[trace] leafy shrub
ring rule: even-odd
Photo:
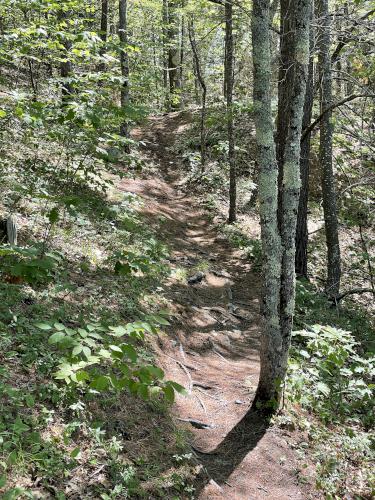
[[[174,402],[174,391],[184,392],[184,388],[175,382],[164,379],[164,372],[157,366],[146,363],[137,347],[137,341],[143,340],[146,332],[155,333],[160,325],[169,325],[164,314],[147,316],[144,321],[138,321],[122,326],[104,326],[99,323],[91,322],[79,328],[70,328],[61,323],[40,323],[36,325],[42,330],[51,333],[48,341],[52,345],[56,345],[63,353],[55,377],[59,380],[64,380],[67,384],[100,392],[111,390],[116,391],[126,389],[146,400],[163,393],[167,401]]]
[[[328,326],[315,325],[308,330],[294,332],[294,342],[291,351],[287,383],[289,398],[293,401],[299,402],[303,407],[314,410],[324,422],[334,422],[346,420],[353,422],[361,422],[366,426],[370,426],[374,421],[373,408],[374,404],[373,393],[375,386],[371,381],[375,373],[375,362],[374,358],[359,356],[356,351],[358,344],[350,332]]]
[[[51,281],[60,264],[62,259],[62,255],[56,251],[52,252],[43,253],[42,249],[36,246],[27,248],[21,247],[4,247],[0,248],[0,255],[2,257],[0,268],[4,274],[12,280],[17,278],[30,284],[34,284]]]

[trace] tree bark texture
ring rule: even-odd
[[[178,13],[179,1],[181,0],[169,0],[169,6],[168,11],[169,15],[168,32],[168,63],[169,85],[169,94],[170,108],[175,109],[179,108],[179,103],[180,73],[179,69],[180,61],[180,49],[178,37],[179,33],[179,26],[180,26]]]
[[[263,304],[264,332],[262,338],[260,354],[261,360],[261,373],[255,401],[275,409],[280,401],[281,388],[286,372],[294,308],[295,280],[295,235],[300,184],[300,175],[299,164],[303,109],[304,104],[309,53],[309,42],[310,0],[294,0],[291,9],[294,18],[289,21],[294,23],[295,28],[291,61],[293,68],[292,88],[288,95],[288,120],[286,133],[283,137],[284,144],[277,151],[283,151],[282,177],[279,181],[279,171],[274,138],[271,104],[271,79],[270,28],[269,24],[270,8],[270,0],[254,0],[252,26],[254,74],[254,107],[259,168],[260,166],[259,189],[263,258]]]
[[[317,5],[319,20],[319,58],[320,82],[320,102],[322,117],[320,125],[320,136],[319,157],[322,170],[322,186],[323,206],[325,225],[325,232],[327,248],[327,273],[326,292],[331,299],[339,295],[341,275],[341,263],[338,224],[335,179],[333,170],[332,153],[333,130],[331,105],[333,100],[332,95],[332,65],[330,52],[331,40],[331,23],[328,0],[317,0]]]
[[[297,276],[307,278],[308,273],[307,268],[308,258],[307,254],[308,248],[308,213],[309,176],[310,164],[311,136],[311,131],[307,135],[302,135],[301,142],[300,165],[301,186],[300,193],[297,222],[296,235],[296,249],[295,266]],[[303,116],[302,129],[305,130],[311,123],[314,95],[314,61],[313,57],[314,43],[313,15],[314,9],[312,4],[311,9],[310,32],[310,54],[305,98]]]
[[[290,118],[290,103],[292,96],[295,67],[293,63],[294,52],[295,28],[295,18],[293,10],[294,0],[280,0],[280,53],[278,83],[278,106],[277,123],[276,150],[279,173],[278,181],[279,191],[278,205],[279,203],[278,215],[279,225],[281,225],[282,201],[281,193],[282,189],[285,147],[286,143]]]
[[[168,51],[167,47],[168,33],[168,25],[169,21],[168,8],[168,0],[163,0],[162,17],[163,29],[162,27],[163,35],[163,83],[164,89],[166,96],[167,103],[169,99],[168,94]]]
[[[199,56],[196,42],[195,37],[194,23],[191,15],[188,24],[188,28],[189,38],[192,50],[195,70],[198,81],[201,88],[201,105],[200,128],[200,137],[201,159],[201,167],[203,173],[206,161],[206,128],[205,124],[206,120],[206,109],[207,87],[203,75]]]
[[[100,55],[103,56],[105,52],[105,45],[107,41],[108,27],[108,0],[102,0],[101,5],[101,12],[100,33],[100,37],[103,45],[100,49]],[[105,64],[106,63],[102,62],[98,65],[98,71],[105,71]]]
[[[229,207],[228,222],[232,223],[236,221],[236,175],[235,152],[234,134],[233,113],[233,99],[234,77],[234,55],[233,32],[233,7],[232,0],[228,0],[225,4],[225,58],[226,62],[225,67],[226,95],[227,130],[228,142],[228,151],[229,173],[230,180],[229,193]]]

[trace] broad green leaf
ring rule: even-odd
[[[91,382],[90,387],[93,389],[100,391],[100,392],[105,390],[109,388],[110,382],[109,378],[105,376],[100,376],[96,378]]]
[[[168,402],[173,403],[175,398],[175,394],[173,389],[170,385],[166,385],[166,386],[162,388],[163,391],[166,399]]]
[[[83,346],[82,349],[82,351],[87,358],[89,358],[91,355],[91,349],[89,347]]]
[[[138,357],[137,353],[132,345],[124,344],[121,348],[124,353],[131,361],[135,363],[137,361]]]
[[[18,416],[14,424],[13,425],[13,431],[18,434],[21,434],[28,431],[30,428],[28,425],[24,424],[20,418]]]
[[[81,451],[79,447],[76,447],[70,454],[70,456],[74,459],[80,458],[79,457]]]
[[[45,323],[36,323],[35,326],[40,329],[43,330],[48,331],[46,330],[51,330],[52,328],[53,327],[49,324]]]
[[[168,381],[167,384],[171,386],[176,392],[187,395],[186,389],[181,385],[173,381]]]
[[[330,392],[331,392],[329,387],[324,383],[322,382],[318,382],[316,388],[317,390],[325,396],[329,396]]]
[[[108,328],[110,329],[112,333],[109,333],[112,335],[118,337],[120,337],[128,333],[127,329],[124,329],[126,328],[122,326],[118,326],[114,327],[112,326]]]
[[[76,373],[76,378],[78,382],[84,381],[86,380],[90,380],[90,376],[89,375],[86,371],[82,370],[81,370]]]
[[[49,337],[49,341],[48,339],[49,344],[55,344],[61,342],[66,336],[64,331],[58,331]]]
[[[50,223],[52,224],[56,223],[59,219],[59,213],[57,208],[55,206],[49,213],[48,218]]]
[[[80,344],[76,346],[75,346],[73,350],[72,351],[72,356],[76,356],[82,352],[83,348],[84,347]]]

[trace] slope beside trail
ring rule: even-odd
[[[203,465],[196,491],[196,498],[259,499],[273,499],[277,500],[317,498],[300,462],[291,446],[295,437],[275,427],[269,427],[255,415],[250,414],[243,420],[250,407],[256,389],[259,372],[259,346],[260,324],[259,305],[260,289],[259,276],[253,273],[249,262],[217,233],[194,193],[182,191],[183,164],[170,149],[188,124],[190,118],[180,113],[171,113],[165,116],[151,117],[146,126],[133,131],[134,138],[142,142],[147,161],[154,165],[155,174],[146,178],[122,180],[121,189],[138,194],[144,201],[143,212],[150,224],[158,228],[160,238],[167,243],[171,253],[171,263],[175,271],[166,283],[162,283],[163,293],[172,303],[174,315],[167,336],[160,338],[157,354],[167,377],[180,383],[188,388],[189,396],[178,396],[173,410],[177,423],[192,432],[192,445],[198,461]],[[198,271],[203,270],[205,278],[197,284],[188,284],[187,279]]]

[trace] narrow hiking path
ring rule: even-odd
[[[161,117],[152,117],[147,125],[134,131],[134,137],[144,143],[145,154],[156,168],[154,176],[142,179],[122,180],[120,188],[141,195],[144,201],[143,211],[150,224],[158,228],[162,240],[167,243],[171,251],[171,264],[175,271],[167,282],[161,285],[162,292],[173,304],[173,320],[167,336],[160,338],[157,353],[160,363],[168,377],[179,382],[188,388],[189,396],[178,396],[173,411],[179,424],[193,432],[192,445],[203,468],[197,490],[197,498],[264,499],[289,499],[318,498],[300,479],[301,466],[288,440],[295,439],[274,427],[269,427],[255,415],[250,414],[243,420],[250,407],[257,385],[259,370],[258,351],[261,319],[259,313],[260,284],[258,275],[254,274],[248,261],[216,232],[200,204],[199,199],[181,189],[182,165],[169,149],[189,120],[178,112]],[[199,270],[203,271],[205,277],[197,284],[188,284],[187,279],[195,274]]]

